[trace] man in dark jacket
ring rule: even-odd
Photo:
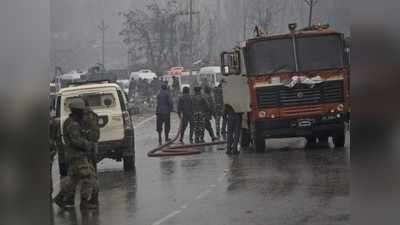
[[[204,141],[205,121],[205,113],[209,111],[207,102],[201,93],[201,87],[195,87],[195,90],[194,88],[195,93],[192,98],[193,114],[193,128],[195,135],[195,143],[203,143]]]
[[[164,125],[165,141],[166,142],[170,141],[169,137],[170,127],[170,115],[173,108],[173,104],[168,90],[167,85],[163,84],[159,93],[157,96],[157,106],[156,110],[157,120],[157,126],[156,128],[158,133],[159,143],[161,146],[162,142],[162,133],[163,127]]]
[[[190,90],[188,87],[184,87],[183,90],[183,95],[179,98],[178,105],[178,113],[182,121],[182,126],[181,131],[180,142],[183,143],[183,140],[186,129],[190,123],[190,143],[193,143],[193,119],[192,121],[193,116],[192,99],[190,95]]]

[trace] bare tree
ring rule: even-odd
[[[164,69],[172,65],[176,65],[176,61],[175,47],[173,43],[176,43],[176,25],[175,27],[176,16],[179,15],[177,2],[173,0],[168,1],[164,8],[158,4],[155,0],[153,0],[146,6],[145,10],[138,9],[132,10],[122,14],[124,17],[125,21],[123,25],[123,29],[120,33],[123,39],[123,41],[128,47],[131,61],[130,64],[138,64],[152,68],[160,75]]]
[[[247,30],[249,31],[253,31],[255,26],[257,26],[263,29],[267,33],[272,31],[273,30],[274,22],[274,16],[281,12],[283,9],[278,2],[275,2],[267,0],[254,0],[247,6],[247,10],[245,14],[246,18],[245,19],[247,26]]]

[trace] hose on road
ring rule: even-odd
[[[182,121],[180,117],[179,127],[178,131],[176,135],[172,140],[167,142],[160,146],[148,152],[148,157],[159,157],[180,156],[191,155],[200,154],[201,150],[195,148],[214,145],[218,145],[226,143],[225,141],[214,142],[208,143],[195,144],[187,145],[183,145],[170,147],[171,145],[177,141],[181,133],[182,127]]]

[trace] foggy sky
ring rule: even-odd
[[[84,70],[101,60],[101,35],[98,26],[103,18],[109,27],[106,33],[106,67],[119,69],[127,67],[127,50],[118,34],[121,30],[123,21],[119,13],[130,9],[143,8],[147,0],[85,0],[75,1],[53,0],[51,6],[52,58],[52,67],[56,64],[67,69],[78,68]],[[194,0],[195,11],[201,11],[202,20],[206,16],[205,9],[209,12],[214,12],[217,16],[218,37],[216,51],[220,51],[232,48],[236,44],[244,38],[243,26],[244,20],[243,4],[248,5],[251,1],[239,0]],[[303,0],[264,0],[279,8],[284,8],[278,14],[273,16],[273,26],[269,32],[287,32],[287,24],[296,22],[303,28],[308,22],[308,9]],[[314,10],[314,23],[329,23],[339,31],[349,34],[349,14],[345,0],[319,0]],[[188,10],[188,0],[178,0],[182,6],[182,10]],[[252,36],[252,29],[248,27],[246,35],[247,39]],[[161,3],[165,3],[165,0],[157,0]]]

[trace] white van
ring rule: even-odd
[[[198,82],[201,84],[206,81],[210,87],[215,87],[219,85],[221,81],[222,78],[221,69],[219,66],[211,66],[209,67],[205,67],[201,68],[199,74],[198,78]]]
[[[141,70],[136,72],[132,72],[130,76],[130,80],[136,80],[143,79],[148,81],[149,82],[153,80],[155,78],[157,78],[157,75],[153,72],[150,70],[144,69],[146,70]]]
[[[110,158],[119,161],[123,160],[123,166],[125,171],[133,170],[135,167],[135,157],[134,130],[132,120],[127,109],[127,99],[120,86],[114,83],[104,82],[99,83],[90,83],[64,88],[59,91],[57,95],[56,117],[60,135],[56,140],[59,156],[60,176],[67,176],[68,167],[63,150],[64,141],[62,137],[63,133],[62,126],[70,114],[69,103],[72,99],[79,97],[84,99],[91,108],[98,116],[98,123],[100,127],[100,137],[98,147],[97,158],[98,162],[106,158]]]

